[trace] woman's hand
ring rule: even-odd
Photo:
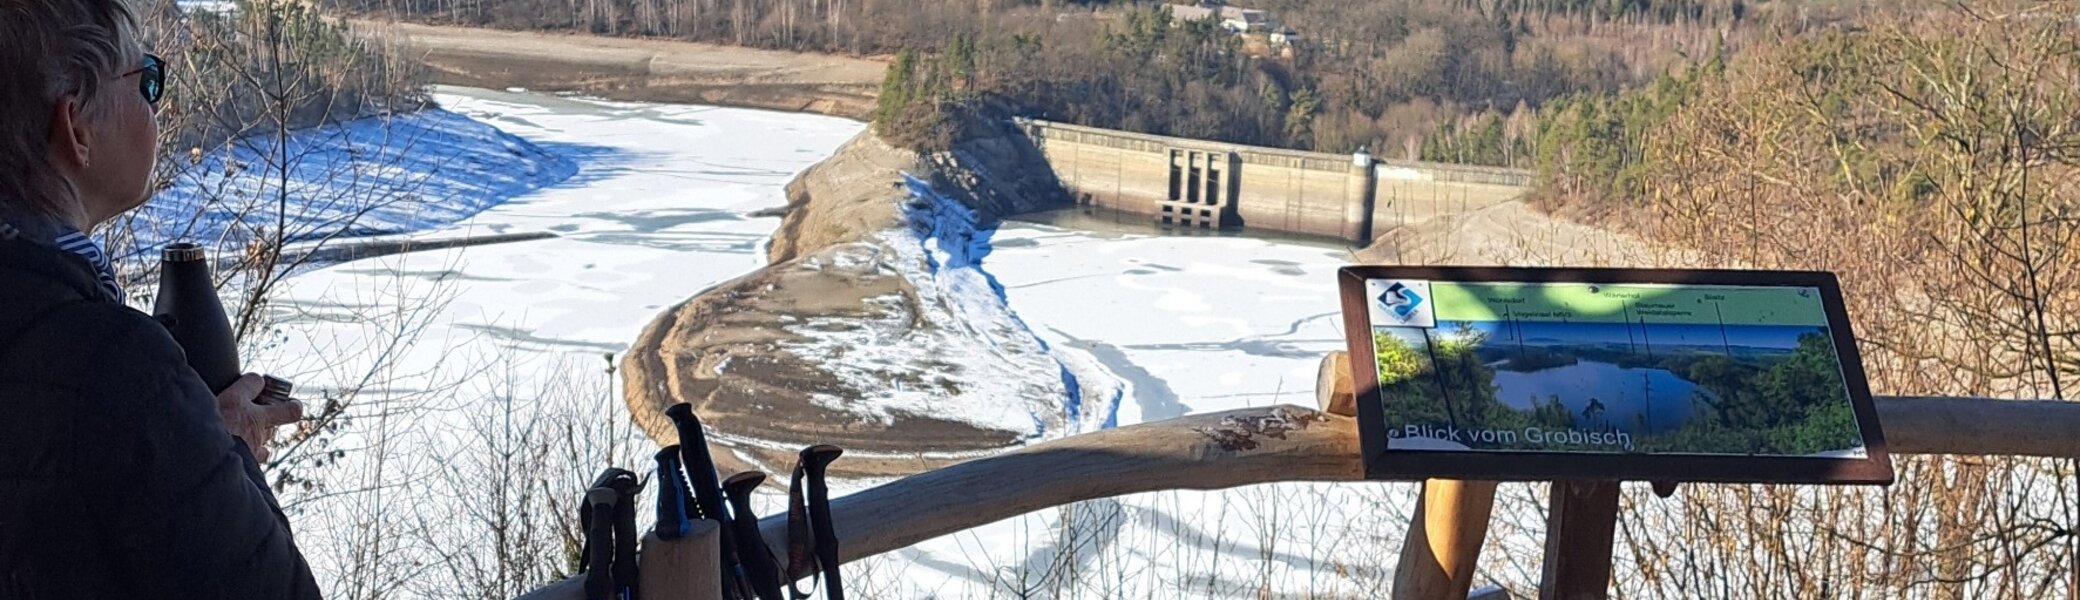
[[[231,434],[245,441],[257,461],[265,463],[271,455],[269,447],[278,427],[295,423],[303,417],[303,406],[298,400],[284,398],[264,404],[257,402],[264,388],[264,378],[259,374],[246,373],[216,397],[219,414]]]

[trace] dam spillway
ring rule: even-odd
[[[1332,237],[1363,246],[1384,231],[1510,201],[1528,191],[1533,174],[1525,170],[1411,161],[1382,160],[1362,152],[1349,155],[1297,151],[1119,131],[1020,118],[1014,123],[1044,156],[1055,176],[1077,204],[1141,214],[1164,226],[1201,229],[1232,228],[1263,229]]]

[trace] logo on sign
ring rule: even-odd
[[[1423,296],[1400,282],[1395,282],[1378,299],[1401,322],[1405,324],[1411,321],[1424,302]]]
[[[1433,300],[1430,295],[1429,282],[1418,280],[1372,280],[1367,282],[1369,294],[1372,301],[1372,324],[1376,326],[1434,327]]]

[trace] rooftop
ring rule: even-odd
[[[1203,2],[1195,5],[1181,5],[1175,4],[1167,5],[1176,20],[1200,20],[1217,16],[1224,20],[1234,20],[1249,23],[1258,23],[1270,21],[1270,14],[1266,11]]]

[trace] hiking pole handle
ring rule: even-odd
[[[681,447],[675,444],[664,447],[655,454],[657,488],[655,533],[660,539],[671,540],[686,536],[692,530],[692,521],[688,513],[689,491],[681,464]]]
[[[744,598],[749,596],[736,551],[737,547],[731,528],[724,497],[703,426],[689,404],[682,402],[667,408],[664,413],[673,421],[679,437],[683,466],[701,517],[715,521],[720,525],[720,559],[721,579],[725,595],[732,598]]]
[[[614,490],[604,487],[590,488],[585,496],[586,508],[586,576],[584,584],[586,600],[616,600],[616,589],[612,574],[612,566],[615,549],[613,541],[614,531],[614,516],[618,495]]]
[[[766,544],[759,528],[759,522],[751,503],[752,494],[767,478],[763,472],[747,471],[732,475],[723,482],[723,490],[728,499],[733,516],[732,522],[728,525],[733,531],[734,539],[738,541],[737,554],[754,592],[760,600],[786,600],[781,591],[781,578],[775,558]]]
[[[828,465],[842,455],[843,449],[832,445],[817,445],[802,449],[800,459],[806,472],[807,503],[815,540],[815,553],[819,570],[824,573],[827,600],[845,600],[840,573],[839,544],[831,518],[829,491],[826,478]]]
[[[637,561],[639,536],[635,520],[638,488],[630,489],[616,489],[617,501],[613,513],[613,562],[610,572],[614,585],[617,600],[636,600],[636,589],[639,573]]]

